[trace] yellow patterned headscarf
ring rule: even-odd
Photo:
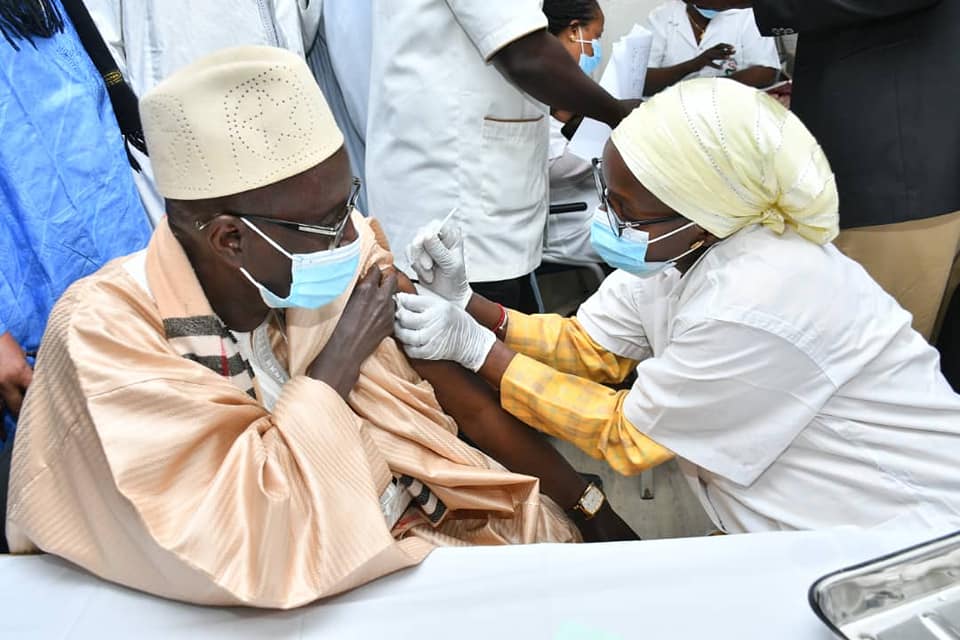
[[[612,142],[633,174],[651,193],[677,212],[722,239],[746,227],[760,223],[781,234],[789,227],[808,240],[824,245],[838,235],[838,195],[834,176],[821,147],[799,119],[768,95],[727,79],[698,79],[678,84],[653,98],[630,114],[613,133]]]

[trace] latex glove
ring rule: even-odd
[[[421,229],[407,249],[407,257],[418,278],[420,287],[428,292],[451,302],[464,310],[474,294],[467,280],[463,250],[463,235],[459,224],[449,218],[445,221],[434,220]]]
[[[436,297],[398,293],[394,330],[396,339],[403,344],[406,352],[411,358],[423,360],[452,360],[475,372],[481,368],[495,343],[496,337],[492,331],[479,325],[470,315],[450,302]]]

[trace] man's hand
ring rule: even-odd
[[[372,267],[356,286],[346,306],[338,324],[326,346],[307,370],[307,375],[332,387],[342,398],[346,399],[358,380],[360,368],[370,355],[374,352],[384,339],[392,334],[395,309],[394,295],[397,290],[397,275],[393,272],[384,274],[378,267]]]
[[[19,414],[24,396],[31,381],[33,373],[20,346],[9,332],[0,335],[0,413],[4,410],[9,411],[16,418]],[[0,422],[0,435],[3,431],[2,422]]]
[[[709,67],[717,69],[721,69],[722,65],[716,63],[717,60],[726,60],[731,58],[736,54],[736,49],[731,45],[725,43],[721,43],[709,49],[701,54],[695,59],[700,68]]]
[[[481,326],[465,311],[447,301],[431,296],[415,296],[401,293],[397,295],[398,306],[395,324],[395,335],[404,346],[407,353],[413,359],[433,361],[442,360],[454,361],[475,372],[483,366],[496,341],[493,332]]]
[[[420,285],[429,292],[454,304],[462,309],[466,307],[474,293],[467,280],[463,250],[463,235],[460,227],[453,219],[442,223],[438,220],[430,223],[420,230],[407,250],[407,256],[412,267],[417,274]]]

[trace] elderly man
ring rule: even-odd
[[[53,313],[16,444],[8,509],[8,536],[12,552],[47,551],[62,556],[108,579],[166,597],[207,604],[293,607],[333,594],[420,561],[436,545],[572,541],[580,537],[555,503],[540,494],[537,478],[512,473],[456,437],[456,426],[391,338],[396,278],[376,227],[352,212],[358,184],[351,180],[342,137],[305,62],[295,54],[274,48],[248,47],[214,53],[173,75],[145,96],[141,106],[144,129],[168,212],[145,251],[115,262],[69,289]],[[441,399],[461,388],[468,400],[451,403],[453,417],[481,416],[495,432],[503,424],[485,410],[461,370],[448,369],[431,378]],[[571,506],[586,483],[545,478]],[[520,452],[529,445],[518,438],[512,447]]]

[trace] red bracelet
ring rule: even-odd
[[[495,335],[499,335],[504,329],[507,323],[508,315],[507,317],[507,312],[504,306],[498,303],[498,306],[500,310],[500,317],[498,322],[494,330]]]

